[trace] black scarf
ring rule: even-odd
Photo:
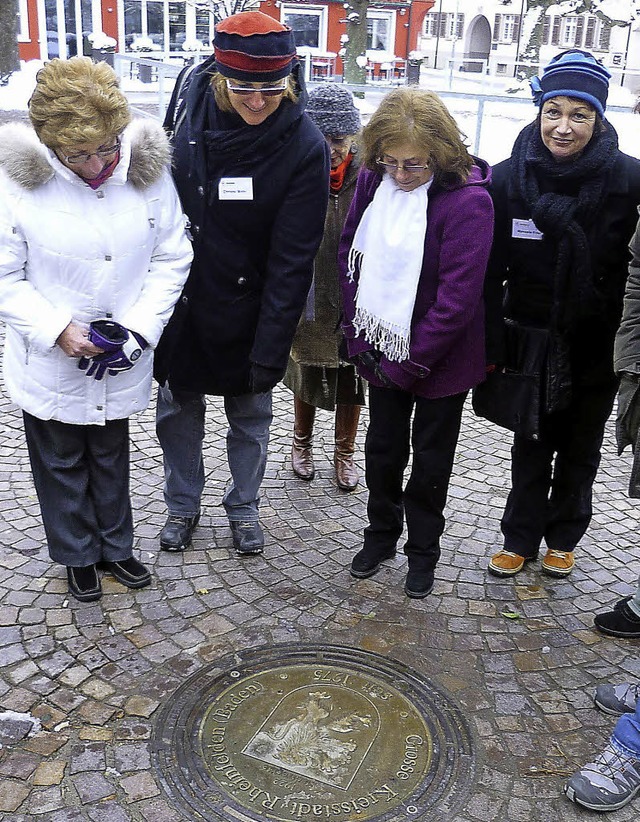
[[[195,70],[186,95],[186,112],[187,137],[190,147],[189,177],[194,176],[201,182],[213,179],[233,167],[236,174],[242,173],[242,165],[250,165],[257,158],[268,156],[282,143],[287,141],[291,130],[303,115],[308,97],[300,66],[295,64],[292,73],[297,95],[296,103],[284,98],[273,114],[257,126],[248,126],[236,112],[221,112],[215,102],[210,81],[215,69],[215,59],[211,57]],[[216,191],[209,185],[209,201]]]
[[[523,129],[516,140],[512,154],[513,175],[510,184],[510,193],[524,200],[538,229],[557,241],[558,251],[555,271],[551,329],[561,333],[570,330],[575,322],[598,310],[598,293],[594,282],[590,250],[586,232],[593,226],[604,201],[611,169],[618,156],[618,138],[615,129],[605,120],[605,130],[594,135],[580,156],[567,162],[556,162],[542,140],[537,120]]]

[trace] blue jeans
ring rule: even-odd
[[[617,722],[612,735],[612,742],[614,746],[620,749],[628,755],[640,759],[640,699],[638,699],[634,713],[627,713],[620,717]]]
[[[205,479],[202,449],[203,444],[206,402],[202,394],[191,392],[172,392],[166,385],[158,389],[156,429],[163,452],[165,476],[164,495],[169,514],[186,517],[195,517],[199,512]],[[272,392],[224,397],[224,406],[229,428],[227,434],[227,454],[231,477],[223,498],[223,504],[230,520],[236,521],[258,520],[259,492],[265,471],[268,451],[269,430],[272,419]]]
[[[635,713],[628,713],[623,715],[618,721],[613,731],[612,740],[613,744],[628,754],[640,758],[640,700],[637,701]],[[629,608],[640,617],[640,578],[635,595],[629,602]]]

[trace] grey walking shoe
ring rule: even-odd
[[[572,801],[591,810],[603,812],[615,810],[624,806],[633,799],[640,789],[640,759],[620,752],[610,742],[593,762],[586,765],[566,782],[563,789],[567,797]]]
[[[623,683],[618,685],[604,684],[597,687],[594,697],[594,702],[599,709],[606,713],[614,715],[621,715],[628,712],[632,713],[635,712],[637,700],[640,698],[640,684]]]
[[[162,551],[179,552],[186,550],[191,545],[193,532],[198,524],[200,517],[199,513],[194,517],[187,517],[175,515],[169,515],[163,528],[160,535],[160,547]]]

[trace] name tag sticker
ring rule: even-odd
[[[516,238],[534,240],[543,240],[543,233],[539,231],[532,219],[527,220],[521,219],[512,219],[512,238]]]
[[[253,181],[251,177],[231,177],[227,178],[220,178],[218,195],[220,200],[253,200]]]

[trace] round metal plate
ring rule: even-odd
[[[475,772],[471,733],[460,711],[441,690],[401,663],[355,649],[333,646],[290,645],[269,647],[233,655],[191,677],[175,692],[156,719],[153,749],[154,759],[163,787],[189,818],[247,822],[283,821],[321,819],[342,822],[355,819],[383,822],[425,818],[425,812],[436,807],[442,815],[459,806],[469,792]]]

